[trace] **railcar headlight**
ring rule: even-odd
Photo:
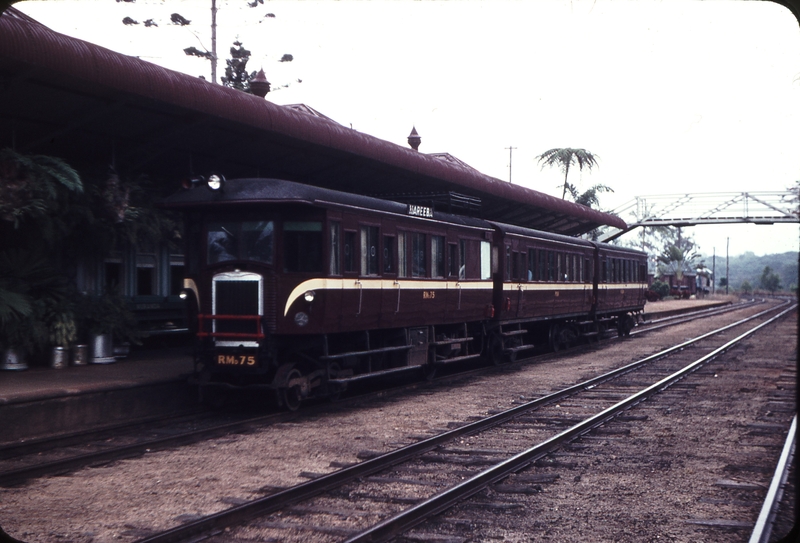
[[[307,314],[303,312],[299,312],[295,315],[294,319],[295,323],[296,324],[301,327],[305,326],[308,322],[309,318]]]
[[[219,191],[223,186],[225,182],[224,176],[217,174],[212,174],[208,177],[207,184],[208,188],[214,191]]]
[[[188,294],[187,290],[181,290],[179,294],[179,298],[182,300],[187,300],[188,298]]]
[[[315,292],[313,291],[306,291],[304,295],[304,299],[305,301],[310,303],[311,302],[315,299]]]

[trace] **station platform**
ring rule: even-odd
[[[129,356],[110,364],[95,364],[57,369],[35,366],[23,371],[0,371],[0,420],[4,429],[0,434],[0,443],[23,440],[33,436],[60,434],[79,428],[103,427],[127,420],[144,419],[166,413],[186,412],[197,407],[196,391],[186,383],[193,369],[190,342],[187,337],[186,345],[163,348],[146,348],[134,349]],[[729,304],[733,298],[699,300],[673,300],[647,303],[645,313],[648,320],[700,309]]]
[[[99,429],[168,414],[182,414],[198,408],[196,391],[186,383],[194,366],[189,346],[164,349],[147,348],[132,351],[130,355],[109,364],[90,364],[82,366],[70,366],[58,369],[33,366],[23,371],[0,371],[0,444],[20,442],[47,436],[64,435],[80,430]]]
[[[109,364],[91,364],[80,366],[72,366],[56,369],[35,366],[23,371],[0,371],[0,406],[19,403],[56,398],[85,393],[94,393],[155,384],[180,380],[185,381],[191,373],[193,361],[188,348],[175,347],[167,349],[145,349],[134,351],[128,356]]]

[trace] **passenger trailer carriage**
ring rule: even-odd
[[[198,342],[193,381],[204,390],[242,388],[273,390],[282,405],[295,410],[305,398],[336,395],[354,381],[411,371],[432,375],[439,366],[486,356],[498,364],[544,341],[557,350],[583,339],[596,338],[611,326],[621,334],[628,334],[645,302],[646,255],[636,251],[461,215],[440,212],[422,205],[395,202],[274,179],[240,179],[218,184],[218,190],[191,187],[169,198],[162,205],[186,213],[186,277],[184,285]]]

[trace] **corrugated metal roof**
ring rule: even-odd
[[[370,136],[318,116],[167,69],[56,32],[6,13],[0,19],[0,118],[8,128],[0,132],[0,146],[15,146],[19,151],[58,155],[79,168],[104,167],[113,161],[118,170],[149,174],[156,179],[178,179],[188,174],[219,170],[230,178],[259,176],[280,178],[356,193],[444,193],[453,191],[480,198],[482,217],[568,235],[582,234],[604,224],[624,228],[625,223],[617,217],[496,179],[438,156],[431,156]]]

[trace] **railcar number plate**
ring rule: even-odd
[[[222,366],[249,366],[251,367],[256,365],[256,355],[224,354],[217,354],[215,357],[216,364]]]

